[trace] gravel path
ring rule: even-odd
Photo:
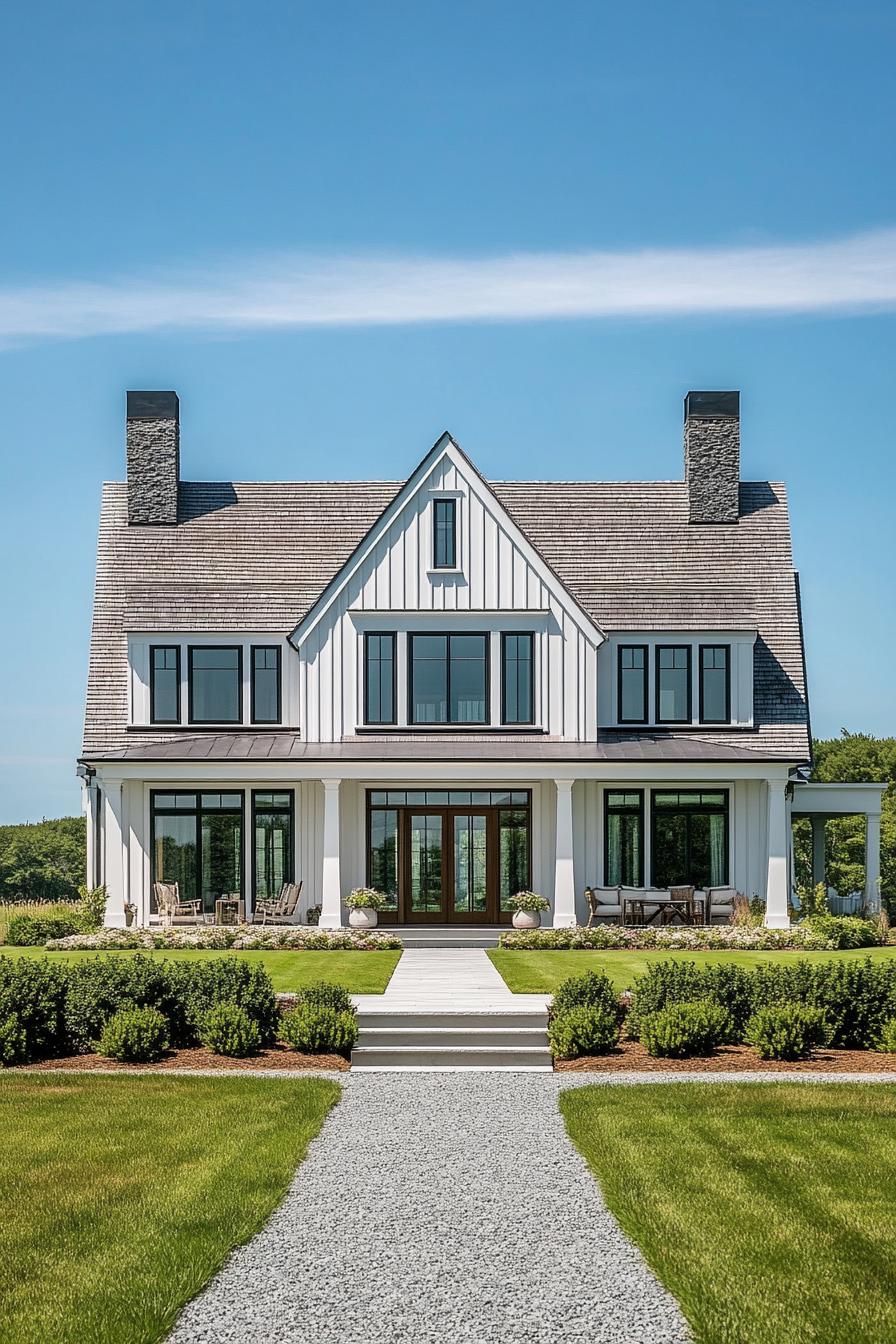
[[[231,1256],[220,1273],[183,1313],[170,1339],[172,1344],[221,1341],[346,1344],[443,1344],[464,1341],[534,1344],[612,1341],[616,1344],[681,1344],[691,1338],[676,1303],[660,1286],[604,1206],[597,1185],[566,1136],[557,1105],[558,1088],[593,1082],[596,1078],[484,1073],[357,1074],[344,1076],[344,1092],[281,1206],[261,1233]]]

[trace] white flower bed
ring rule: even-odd
[[[343,950],[354,951],[402,949],[401,938],[392,933],[322,930],[315,926],[270,926],[232,925],[135,929],[104,929],[92,934],[79,934],[48,941],[44,946],[49,951],[82,950],[100,951],[186,949],[213,950]]]

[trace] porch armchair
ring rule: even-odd
[[[697,923],[697,909],[703,906],[703,902],[698,900],[694,885],[670,886],[668,893],[669,908],[665,915],[663,922],[671,923],[677,913],[684,924],[693,925]]]
[[[263,924],[272,923],[293,923],[303,884],[301,879],[298,884],[284,883],[278,896],[272,899],[261,899],[256,902],[253,910],[251,922]]]
[[[201,899],[182,901],[179,895],[179,886],[177,882],[172,883],[154,882],[153,891],[159,915],[163,923],[172,923],[177,918],[184,918],[198,921],[200,919]]]
[[[618,923],[622,923],[622,914],[623,910],[619,886],[612,887],[586,887],[585,894],[589,913],[586,927],[592,927],[595,919],[612,918]]]
[[[714,917],[725,921],[729,920],[733,912],[736,893],[732,886],[717,886],[706,888],[703,894],[705,902],[704,919],[706,924],[712,924]]]

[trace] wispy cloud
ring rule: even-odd
[[[66,338],[190,328],[210,331],[318,327],[744,313],[767,314],[855,311],[896,307],[896,228],[831,241],[781,245],[561,253],[527,253],[471,258],[360,255],[339,257],[286,254],[219,265],[215,269],[167,271],[87,283],[74,281],[43,286],[0,286],[0,342],[7,344],[44,338]]]

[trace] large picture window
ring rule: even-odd
[[[618,718],[620,723],[646,723],[648,718],[647,645],[624,645],[618,649],[618,674],[617,678]]]
[[[438,569],[455,569],[457,562],[457,550],[456,527],[457,503],[454,498],[433,500],[433,568]]]
[[[190,646],[189,651],[189,717],[191,723],[238,723],[242,721],[242,649],[238,646]]]
[[[620,886],[639,887],[643,885],[643,793],[638,790],[626,792],[605,791],[605,885],[610,886]]]
[[[691,649],[689,645],[661,646],[656,648],[656,718],[658,723],[686,723],[691,721]]]
[[[487,634],[454,634],[432,635],[413,634],[408,637],[410,672],[409,721],[415,725],[436,724],[473,725],[488,723],[488,652],[489,638]]]
[[[394,633],[370,633],[365,634],[364,647],[364,722],[370,725],[390,725],[396,722],[395,669],[395,649],[396,637]]]
[[[262,899],[277,899],[284,883],[292,881],[294,876],[294,844],[293,833],[294,795],[292,791],[272,792],[253,791],[252,795],[253,863],[253,903]]]
[[[696,888],[727,885],[729,880],[728,865],[728,790],[708,792],[654,792],[652,796],[652,860],[654,885],[662,888],[678,885],[692,885]]]
[[[180,723],[180,650],[177,645],[170,646],[150,646],[150,718],[153,723]]]
[[[534,723],[533,653],[534,649],[534,637],[532,633],[503,633],[502,638],[502,722],[507,725],[525,725]]]
[[[253,723],[278,723],[281,718],[281,651],[279,646],[253,646],[251,650],[251,718]]]
[[[725,645],[701,645],[699,651],[699,697],[700,719],[702,723],[730,723],[730,678],[729,647]]]
[[[151,794],[151,882],[178,882],[181,900],[201,899],[203,914],[214,916],[215,901],[221,896],[243,895],[243,794],[239,792],[209,793],[158,791]]]

